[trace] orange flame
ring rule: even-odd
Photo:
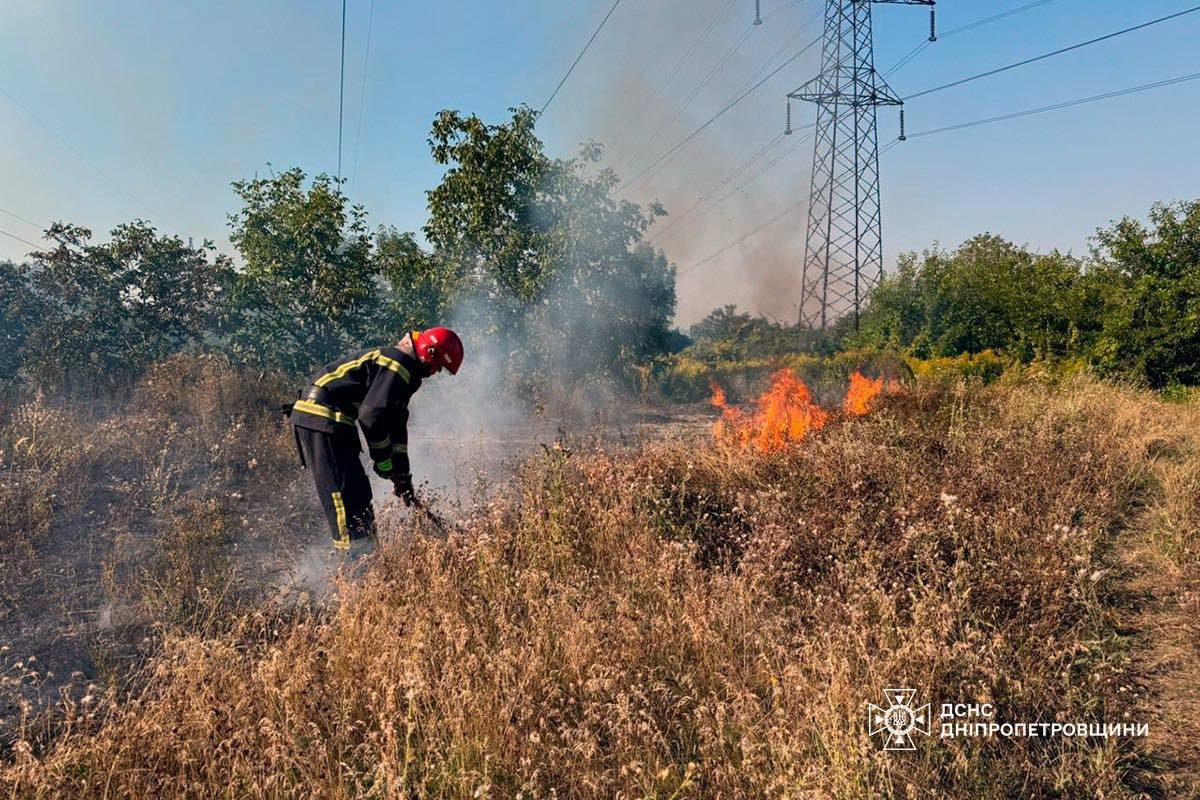
[[[710,387],[712,394],[709,402],[722,412],[722,418],[713,424],[713,437],[719,441],[725,438],[727,430],[727,422],[731,422],[740,418],[741,414],[740,409],[728,405],[724,390],[714,381],[710,380]]]
[[[733,442],[745,446],[754,445],[762,452],[772,452],[783,448],[787,443],[800,441],[812,430],[819,430],[828,420],[830,414],[816,405],[807,386],[789,369],[782,369],[771,375],[771,387],[757,399],[755,410],[749,414],[728,405],[723,390],[716,383],[712,384],[712,405],[722,411],[722,419],[714,425],[714,437],[719,441]]]
[[[789,369],[782,369],[771,375],[771,387],[757,399],[753,411],[746,411],[728,404],[725,392],[715,381],[710,381],[712,405],[723,413],[714,425],[713,434],[717,441],[744,446],[753,445],[765,453],[782,449],[786,444],[804,439],[809,432],[822,429],[832,416],[815,403],[807,386]],[[865,416],[870,411],[877,397],[885,391],[890,394],[902,391],[902,384],[896,379],[869,379],[857,371],[852,374],[842,408],[843,415],[849,418]]]
[[[883,378],[870,379],[863,376],[860,372],[856,371],[850,377],[850,383],[843,404],[843,411],[847,416],[854,417],[864,416],[870,409],[872,403],[883,390],[884,386]],[[892,384],[897,383],[893,380],[889,385],[889,391],[894,391]]]

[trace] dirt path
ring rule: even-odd
[[[1146,743],[1152,772],[1160,773],[1147,789],[1152,796],[1168,798],[1200,797],[1200,582],[1200,430],[1193,424],[1196,411],[1175,407],[1184,419],[1168,436],[1148,442],[1147,459],[1153,485],[1149,502],[1137,517],[1118,559],[1129,579],[1126,586],[1131,602],[1120,625],[1134,635],[1132,671],[1141,678],[1136,721],[1149,723],[1150,735]]]

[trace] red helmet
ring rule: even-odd
[[[456,374],[463,361],[464,353],[463,345],[459,337],[453,330],[443,327],[433,327],[415,334],[413,338],[417,359],[431,367],[445,367],[452,375]]]

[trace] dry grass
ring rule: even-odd
[[[287,394],[274,382],[238,374],[217,357],[172,358],[155,368],[127,399],[94,399],[87,403],[37,397],[10,407],[0,419],[0,667],[0,705],[10,712],[0,719],[0,751],[8,751],[10,730],[18,714],[36,712],[37,699],[56,698],[56,687],[76,672],[119,685],[143,656],[162,624],[196,630],[224,621],[258,591],[253,581],[271,566],[271,550],[290,560],[290,552],[277,547],[287,534],[282,513],[249,523],[263,507],[278,511],[279,477],[294,472],[295,449],[279,422],[276,403]],[[38,665],[33,671],[15,667],[15,662]],[[250,550],[253,559],[235,558]]]
[[[312,616],[263,607],[218,635],[168,635],[133,695],[114,692],[67,704],[53,740],[25,737],[1,777],[17,797],[981,797],[1130,797],[1155,779],[1141,742],[1124,739],[920,739],[916,753],[883,753],[864,731],[864,709],[888,686],[912,686],[924,701],[993,703],[1001,720],[1136,721],[1144,703],[1129,654],[1136,641],[1116,634],[1124,609],[1116,558],[1122,529],[1146,516],[1139,506],[1160,497],[1152,462],[1175,410],[1135,393],[1080,380],[1064,387],[925,390],[888,398],[881,410],[862,420],[832,424],[810,441],[768,457],[696,444],[649,445],[635,452],[549,450],[472,514],[463,533],[443,542],[394,530],[363,581],[341,587],[338,607]],[[1180,546],[1163,552],[1191,553],[1194,509],[1177,508]]]
[[[1153,413],[1121,420],[1135,446],[1141,443],[1151,478],[1144,509],[1127,531],[1115,563],[1127,577],[1126,586],[1131,601],[1119,625],[1136,633],[1132,668],[1138,677],[1141,714],[1152,722],[1146,751],[1159,776],[1155,782],[1163,797],[1200,797],[1200,737],[1196,731],[1196,720],[1200,715],[1200,404],[1153,406]]]

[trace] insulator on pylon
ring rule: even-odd
[[[937,42],[936,27],[936,10],[932,6],[930,9],[930,27],[929,42]]]
[[[761,11],[761,0],[755,0],[755,18],[753,24],[757,26],[762,24]]]
[[[898,140],[901,141],[906,141],[905,124],[905,115],[903,107],[899,108],[899,126],[900,130]]]
[[[784,134],[787,135],[791,135],[793,131],[791,125],[791,106],[790,99],[788,97],[786,109],[786,122]]]

